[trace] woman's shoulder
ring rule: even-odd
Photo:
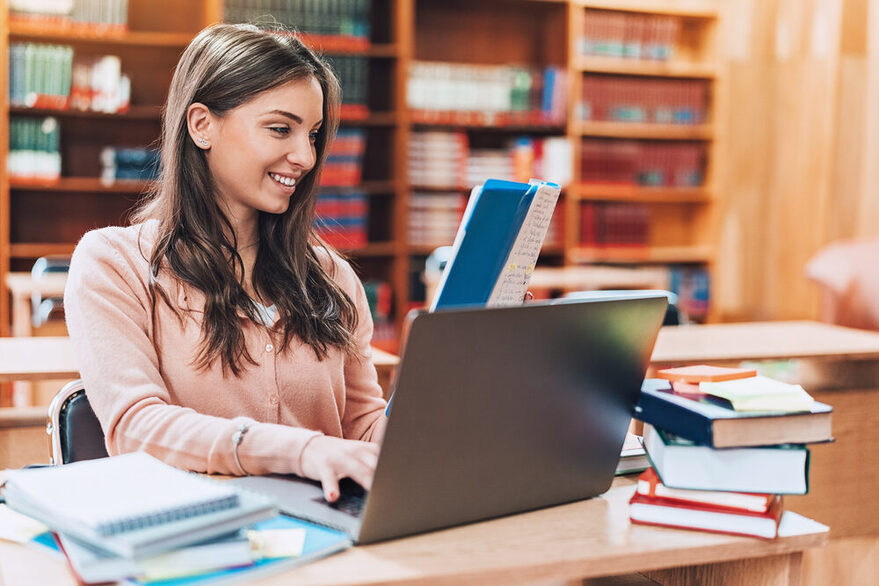
[[[81,238],[74,251],[71,265],[94,264],[102,264],[109,263],[115,265],[122,264],[147,267],[148,262],[157,231],[157,224],[154,220],[125,227],[113,226],[96,229],[88,232]]]

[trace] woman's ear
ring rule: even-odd
[[[208,107],[201,103],[197,102],[190,105],[187,110],[187,122],[188,132],[191,138],[197,147],[203,150],[210,150],[211,142],[211,134],[214,129],[213,116]]]

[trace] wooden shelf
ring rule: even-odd
[[[717,75],[717,68],[712,64],[694,63],[670,60],[671,61],[650,61],[629,59],[589,56],[579,56],[574,58],[574,70],[586,73],[599,73],[638,76],[683,78],[712,79]]]
[[[575,123],[575,134],[590,137],[602,137],[636,139],[675,140],[695,140],[705,141],[713,139],[713,128],[709,125],[670,125],[615,122],[600,122],[591,121]]]
[[[347,117],[343,115],[340,119],[340,124],[344,126],[393,126],[397,124],[399,118],[395,112],[374,112],[365,118]]]
[[[706,246],[682,246],[678,247],[604,247],[600,248],[586,247],[575,247],[569,250],[569,259],[575,263],[612,263],[627,264],[650,263],[707,263],[712,261],[713,256],[711,248]]]
[[[10,249],[11,257],[25,259],[36,258],[49,255],[72,255],[76,244],[70,243],[10,243]]]
[[[154,120],[158,122],[161,116],[161,106],[133,106],[127,111],[123,113],[108,113],[91,111],[69,110],[61,110],[12,106],[9,110],[10,115],[33,116],[46,117],[51,116],[62,118],[78,118],[104,120],[110,119],[119,120]]]
[[[370,257],[386,257],[393,256],[396,252],[396,242],[377,242],[375,243],[370,243],[362,247],[350,249],[342,249],[342,252],[353,257],[359,257],[363,258]]]
[[[120,194],[133,194],[142,193],[149,189],[152,182],[132,180],[119,180],[110,185],[104,184],[99,178],[85,177],[70,177],[61,179],[55,182],[48,182],[32,180],[10,180],[10,189],[14,191],[66,192]]]
[[[646,0],[571,0],[574,4],[584,8],[665,15],[696,19],[716,19],[718,15],[716,8],[703,1],[695,0],[685,0],[672,3],[664,3]]]
[[[713,200],[711,190],[705,187],[649,187],[634,185],[607,185],[583,183],[568,188],[571,195],[580,200],[595,201],[617,201],[647,203],[709,203]]]
[[[9,38],[16,40],[28,40],[58,43],[89,43],[122,46],[132,46],[182,48],[188,45],[196,32],[157,32],[135,31],[109,31],[86,30],[72,27],[51,29],[45,26],[29,23],[9,22]]]
[[[535,134],[561,134],[565,133],[565,127],[561,125],[521,124],[495,125],[488,123],[478,123],[438,122],[434,123],[413,121],[412,126],[416,129],[438,129],[465,130]]]

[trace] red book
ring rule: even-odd
[[[638,478],[636,493],[646,497],[667,499],[686,504],[697,504],[738,511],[748,511],[762,513],[768,512],[781,497],[780,495],[738,492],[692,490],[666,487],[661,481],[653,468],[647,468]]]
[[[630,520],[634,523],[757,537],[767,539],[774,539],[778,533],[778,527],[783,510],[781,499],[776,500],[767,512],[762,513],[681,501],[657,497],[648,497],[636,492],[631,499],[629,506]]]

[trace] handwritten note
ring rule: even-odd
[[[487,306],[504,306],[521,304],[524,297],[546,235],[559,195],[560,190],[558,186],[549,184],[542,184],[537,191],[502,271],[488,300]]]

